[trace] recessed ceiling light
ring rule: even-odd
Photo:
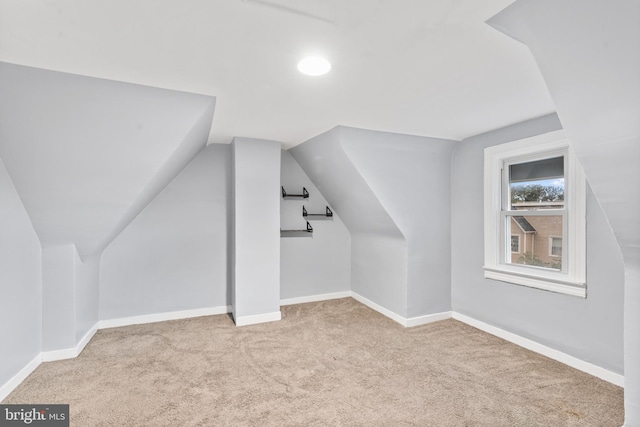
[[[331,68],[331,64],[325,59],[320,57],[306,57],[299,62],[297,67],[300,72],[306,75],[313,76],[319,76],[325,74],[329,72]]]

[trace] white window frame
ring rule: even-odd
[[[586,181],[581,167],[563,131],[555,131],[533,137],[485,148],[484,185],[485,278],[586,298]],[[563,251],[561,271],[551,269],[508,263],[505,251],[508,237],[503,222],[505,200],[508,196],[503,194],[504,164],[555,157],[563,155],[565,159],[564,175],[565,181],[565,204],[563,209],[547,211],[549,215],[563,215]]]

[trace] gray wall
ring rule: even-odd
[[[99,278],[100,258],[95,256],[83,259],[77,258],[76,268],[75,311],[75,340],[76,344],[93,328],[96,326],[99,319]]]
[[[486,147],[560,129],[560,123],[554,114],[464,140],[457,147],[453,154],[452,193],[452,287],[453,310],[543,344],[617,373],[623,373],[623,300],[624,272],[622,260],[615,241],[602,210],[590,189],[587,195],[587,275],[588,297],[585,299],[484,279],[483,268],[483,151]]]
[[[207,108],[203,111],[183,138],[179,146],[172,152],[171,156],[157,170],[151,179],[147,182],[142,190],[129,205],[113,227],[100,242],[96,247],[94,254],[99,256],[109,243],[118,236],[145,207],[169,184],[206,145],[211,126],[215,103],[211,101]]]
[[[405,318],[410,318],[451,310],[450,277],[450,160],[455,141],[373,131],[340,126],[291,149],[293,155],[343,219],[352,236],[352,290],[357,293]]]
[[[100,270],[100,319],[108,319],[202,308],[226,306],[230,304],[230,298],[227,274],[227,201],[230,182],[230,147],[226,145],[210,145],[201,151],[188,165],[131,223],[103,252]]]
[[[0,153],[34,225],[43,246],[57,246],[74,243],[81,258],[100,254],[103,249],[188,162],[207,143],[215,102],[212,97],[22,66],[0,62]]]
[[[41,352],[42,322],[42,287],[41,250],[40,243],[24,208],[1,159],[0,161],[0,291],[2,295],[0,299],[0,375],[0,387],[21,370]]]
[[[281,279],[280,298],[285,299],[348,291],[351,289],[350,281],[351,265],[351,241],[349,231],[335,211],[332,220],[310,221],[314,229],[313,238],[281,238],[280,243],[280,273]],[[302,216],[302,206],[304,205],[309,213],[325,213],[325,207],[329,204],[317,188],[288,151],[281,151],[281,185],[290,193],[299,193],[304,186],[310,193],[310,197],[306,199],[280,199],[281,229],[305,229],[306,223]]]
[[[289,150],[293,156],[323,195],[347,227],[351,235],[351,290],[356,293],[401,316],[406,317],[407,244],[404,236],[346,153],[341,142],[342,127],[337,127]]]
[[[407,268],[407,318],[451,310],[450,285],[450,196],[451,154],[455,145],[455,141],[341,127],[341,141],[347,155],[406,238],[408,251]]]
[[[98,315],[99,258],[95,257],[89,258],[83,262],[80,258],[74,244],[45,247],[42,252],[43,298],[43,351],[50,351],[74,348],[91,328],[97,327]]]
[[[75,292],[76,278],[76,262],[80,260],[73,244],[63,245],[64,246],[44,247],[42,255],[43,287],[43,351],[49,351],[73,348],[76,344],[75,338],[76,326],[75,318],[76,304]]]

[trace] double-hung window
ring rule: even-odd
[[[586,297],[586,210],[585,206],[586,186],[584,174],[561,130],[505,144],[485,148],[485,277],[506,282],[567,294]]]

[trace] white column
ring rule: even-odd
[[[232,304],[234,320],[237,326],[280,320],[280,176],[281,146],[279,142],[242,138],[236,138],[232,141],[234,210],[233,247],[232,253],[233,261],[233,287]]]

